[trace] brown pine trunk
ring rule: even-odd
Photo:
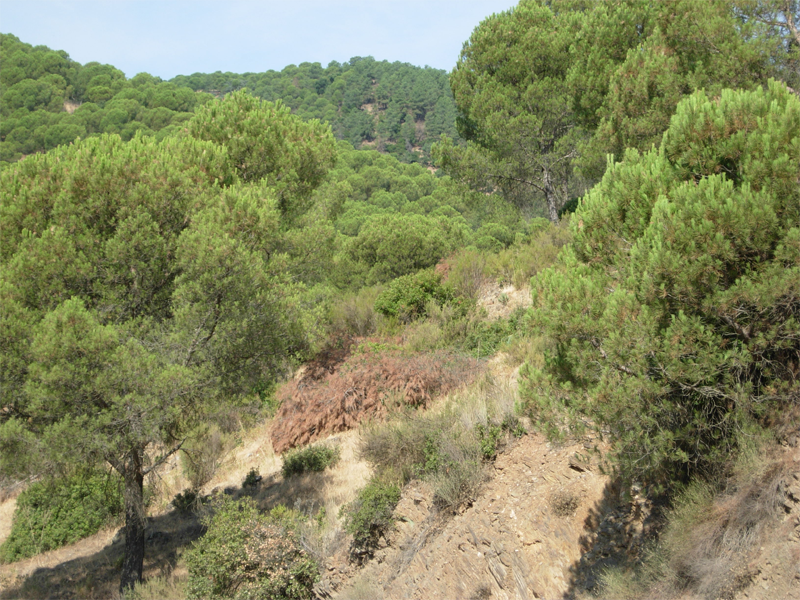
[[[548,210],[548,216],[550,221],[555,224],[559,223],[558,210],[558,201],[555,187],[552,181],[551,174],[546,168],[543,172],[543,183]]]
[[[145,545],[145,513],[143,493],[143,473],[139,452],[133,452],[125,462],[123,475],[124,485],[125,520],[125,555],[122,570],[120,588],[121,593],[130,588],[142,580],[143,564]]]

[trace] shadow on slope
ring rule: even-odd
[[[3,583],[0,599],[5,600],[56,598],[67,600],[86,600],[119,598],[118,588],[121,567],[124,555],[124,539],[121,528],[111,541],[95,553],[65,561],[53,567],[40,567],[22,579]],[[207,503],[196,512],[184,513],[174,510],[158,516],[148,518],[144,570],[144,580],[160,575],[167,575],[176,568],[181,553],[204,534],[201,517],[211,511]],[[239,498],[250,495],[264,511],[281,504],[312,515],[326,504],[333,484],[331,472],[320,473],[309,473],[284,480],[279,473],[271,474],[253,488],[230,487],[214,492]],[[36,561],[38,557],[34,557],[29,561]]]

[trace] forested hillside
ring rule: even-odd
[[[0,161],[12,162],[24,155],[45,151],[73,141],[78,137],[84,138],[103,133],[119,134],[127,142],[138,132],[147,135],[159,134],[156,139],[162,139],[188,120],[195,108],[211,99],[211,95],[198,94],[144,73],[128,79],[114,66],[91,62],[83,65],[71,59],[64,50],[55,51],[45,46],[34,47],[9,34],[0,34]]]
[[[10,34],[0,34],[0,163],[8,163],[27,155],[101,133],[114,133],[129,141],[137,132],[161,139],[179,129],[191,116],[195,108],[220,95],[246,87],[255,95],[269,101],[282,101],[304,120],[319,119],[330,123],[336,138],[394,155],[403,162],[430,162],[430,146],[442,134],[455,136],[455,108],[445,71],[365,58],[354,58],[344,64],[333,62],[324,68],[316,62],[287,67],[280,72],[235,74],[221,73],[179,76],[167,82],[142,72],[129,80],[115,67],[94,62],[83,65],[69,58],[65,51],[27,44]]]
[[[403,162],[428,161],[431,144],[439,139],[440,134],[455,135],[456,111],[446,72],[428,67],[420,68],[406,63],[377,61],[370,57],[355,57],[345,63],[331,62],[325,69],[318,63],[305,63],[289,66],[279,72],[234,74],[230,73],[197,74],[174,77],[171,82],[194,90],[218,95],[246,87],[254,95],[269,101],[281,100],[289,106],[295,114],[305,119],[316,118],[330,123],[336,137],[351,142],[357,149],[363,145],[394,155]]]

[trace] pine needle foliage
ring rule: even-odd
[[[736,449],[737,436],[771,412],[800,401],[800,186],[800,101],[780,83],[772,82],[766,89],[724,91],[715,99],[700,91],[681,102],[659,149],[643,154],[630,149],[622,162],[610,165],[601,183],[584,198],[571,223],[574,239],[556,266],[533,279],[534,319],[555,343],[543,369],[527,368],[523,375],[524,395],[538,421],[552,432],[590,427],[613,442],[615,463],[627,477],[661,483],[714,469]]]

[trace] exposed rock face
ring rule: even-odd
[[[576,445],[554,448],[537,435],[528,435],[497,459],[492,483],[471,507],[447,520],[437,515],[432,505],[432,491],[424,484],[416,484],[405,493],[395,513],[400,520],[385,549],[380,550],[359,576],[361,580],[370,582],[376,595],[389,599],[471,598],[525,599],[562,597],[569,592],[573,566],[579,562],[586,541],[584,522],[592,520],[608,489],[609,479],[587,461],[575,456],[585,448]],[[332,587],[345,583],[331,576]],[[343,586],[343,597],[350,595]]]
[[[397,527],[363,569],[348,563],[343,551],[327,564],[327,575],[319,589],[320,595],[341,600],[358,598],[468,600],[494,599],[587,598],[586,591],[595,589],[598,575],[604,568],[641,558],[642,544],[656,525],[655,510],[635,486],[625,501],[620,500],[620,490],[585,456],[583,445],[553,447],[538,435],[528,435],[498,457],[492,477],[472,506],[455,515],[440,515],[433,505],[433,492],[425,483],[410,483],[396,509]],[[800,599],[800,450],[787,449],[782,477],[776,491],[781,515],[741,572],[731,573],[729,583],[718,597],[734,600]],[[701,598],[685,590],[679,600]]]

